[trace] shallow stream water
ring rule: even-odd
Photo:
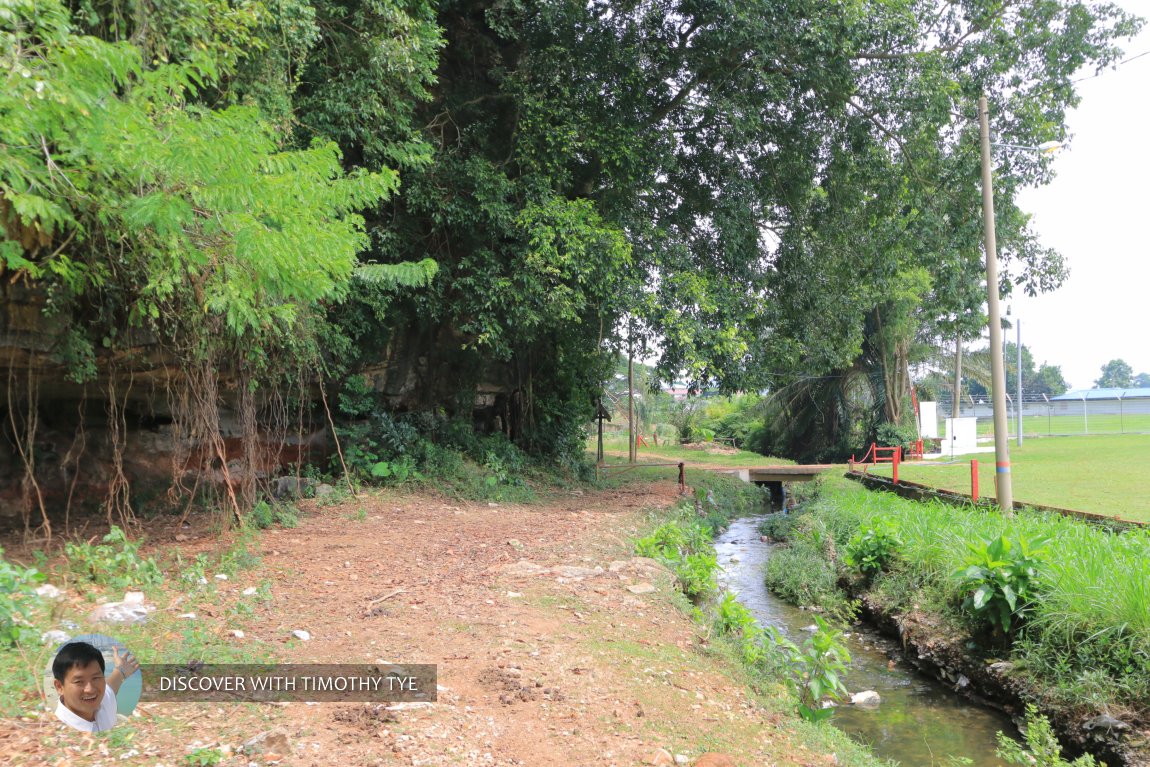
[[[832,723],[858,740],[870,745],[877,756],[899,762],[906,767],[929,767],[948,764],[949,757],[965,757],[972,767],[1004,767],[1005,763],[995,756],[995,733],[1000,730],[1017,737],[1017,730],[1002,712],[975,704],[933,678],[925,676],[900,659],[897,644],[868,629],[851,632],[846,641],[853,661],[844,683],[852,693],[874,689],[881,697],[880,706],[871,709],[845,705],[836,708]],[[798,645],[810,635],[802,629],[814,623],[812,615],[771,595],[764,585],[763,568],[774,546],[761,542],[758,527],[761,518],[745,518],[736,521],[715,543],[723,586],[749,608],[761,625],[773,625]]]

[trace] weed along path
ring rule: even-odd
[[[612,490],[561,493],[532,505],[462,502],[429,495],[372,494],[329,505],[304,502],[298,528],[263,530],[252,547],[260,563],[219,583],[215,604],[199,603],[196,623],[205,636],[201,661],[217,662],[223,657],[284,663],[424,663],[437,665],[437,700],[432,703],[141,703],[131,720],[106,733],[79,736],[47,716],[0,719],[0,764],[109,765],[316,765],[528,766],[750,765],[876,765],[874,759],[828,728],[805,725],[793,717],[793,699],[769,685],[754,693],[744,669],[690,617],[668,571],[653,561],[634,557],[630,542],[651,525],[650,510],[672,506],[678,496],[674,481],[637,482]],[[183,561],[194,555],[197,538],[150,530],[151,539],[172,542],[155,553],[187,548]],[[267,597],[253,609],[237,611],[226,606],[257,583]],[[188,609],[177,599],[156,609],[164,615]],[[152,657],[148,661],[187,662],[187,658]]]

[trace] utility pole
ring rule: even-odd
[[[952,408],[952,419],[958,419],[960,415],[961,382],[962,360],[962,339],[960,331],[956,336],[956,354],[955,371],[954,388]]]
[[[629,449],[629,463],[637,463],[637,442],[635,436],[634,399],[634,373],[633,342],[629,341],[628,372],[628,427]]]
[[[1017,403],[1016,407],[1017,417],[1017,447],[1023,447],[1023,391],[1022,378],[1023,372],[1022,363],[1021,326],[1021,319],[1017,317],[1016,321],[1017,341],[1016,339],[1017,352],[1017,368],[1018,372],[1017,389]]]
[[[982,195],[985,243],[985,260],[987,276],[988,307],[992,372],[992,400],[993,404],[997,499],[1000,508],[1008,517],[1013,515],[1012,479],[1007,432],[1006,395],[1003,358],[1001,353],[1003,336],[1000,317],[998,272],[992,179],[991,147],[987,98],[983,96],[978,103],[981,145]]]

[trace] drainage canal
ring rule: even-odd
[[[995,756],[995,733],[1000,730],[1017,737],[1017,730],[1003,713],[972,703],[950,688],[917,672],[901,660],[897,644],[869,629],[851,630],[847,643],[853,661],[845,682],[852,693],[873,689],[882,699],[876,709],[845,705],[836,709],[832,723],[871,748],[878,756],[900,762],[905,767],[927,767],[952,764],[951,757],[969,759],[971,767],[1002,767],[1006,764]],[[808,637],[803,628],[814,623],[811,614],[783,602],[769,593],[764,584],[763,567],[774,546],[760,542],[758,527],[761,518],[744,518],[735,522],[715,543],[724,588],[734,592],[762,625],[773,625],[799,645]]]

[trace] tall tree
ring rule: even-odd
[[[0,272],[43,298],[55,337],[28,350],[29,357],[47,351],[77,387],[96,382],[116,428],[124,419],[124,381],[133,381],[133,365],[155,366],[149,355],[159,346],[185,371],[170,396],[177,451],[204,446],[203,469],[216,462],[234,511],[255,500],[257,390],[289,383],[300,395],[322,366],[314,329],[325,306],[345,299],[357,278],[387,285],[418,283],[434,273],[431,264],[366,268],[358,260],[370,243],[361,211],[373,208],[397,189],[399,177],[390,167],[344,171],[338,145],[324,136],[293,146],[288,133],[297,74],[292,63],[319,39],[306,3],[236,4],[221,0],[192,0],[176,4],[90,0],[16,0],[0,12],[0,181]],[[233,381],[247,464],[239,477],[231,477],[217,409],[225,385],[220,378]],[[109,484],[108,515],[130,516],[129,490],[118,455],[123,441],[116,439],[116,475]],[[35,391],[31,391],[24,420],[9,411],[17,440],[34,438]],[[173,460],[175,488],[179,490],[187,454]],[[25,457],[26,485],[36,485],[35,461]]]
[[[1066,393],[1070,388],[1062,373],[1060,366],[1043,363],[1036,372],[1032,383],[1028,384],[1028,379],[1024,377],[1024,388],[1028,391],[1046,395],[1048,397],[1056,396]]]
[[[565,371],[558,400],[584,399],[600,374],[585,375],[598,347],[641,337],[659,345],[662,377],[685,373],[696,386],[754,387],[852,367],[866,345],[880,365],[885,418],[898,420],[906,412],[908,356],[920,327],[972,337],[981,305],[975,98],[991,93],[1000,140],[1034,144],[1058,135],[1064,110],[1075,102],[1072,76],[1085,63],[1105,64],[1119,53],[1112,41],[1137,27],[1114,6],[1055,0],[1015,5],[988,0],[838,3],[809,0],[721,0],[703,4],[673,0],[503,3],[451,0],[440,5],[438,20],[447,42],[432,99],[415,118],[436,150],[432,164],[406,177],[405,189],[386,216],[396,234],[378,247],[384,259],[412,259],[428,253],[444,266],[431,298],[399,303],[389,321],[449,328],[474,357],[507,361],[517,380],[541,394],[541,376]],[[1058,282],[1063,271],[1056,255],[1037,245],[1012,201],[1017,186],[1049,177],[1043,159],[1004,157],[997,188],[1006,285],[1038,290]]]
[[[1101,367],[1101,377],[1094,382],[1096,388],[1123,388],[1133,386],[1133,368],[1122,359],[1115,359],[1108,362]]]

